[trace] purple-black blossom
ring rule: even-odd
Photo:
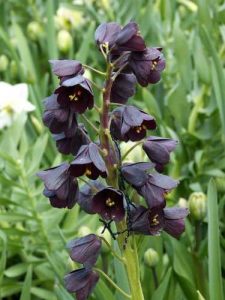
[[[71,259],[76,262],[84,265],[85,268],[89,268],[94,266],[97,260],[100,253],[102,242],[100,238],[94,234],[89,234],[89,235],[73,240],[68,243],[67,247],[69,250]]]
[[[133,106],[128,105],[126,106],[122,106],[115,109],[112,113],[110,130],[113,137],[118,140],[127,142],[129,140],[134,141],[138,141],[142,139],[146,136],[146,132],[149,128],[152,130],[156,128],[156,124],[155,120],[152,116],[137,108]]]
[[[50,202],[53,207],[62,208],[66,207],[71,208],[76,204],[78,197],[79,192],[78,187],[78,183],[76,178],[70,174],[69,170],[70,164],[64,163],[59,166],[42,171],[38,172],[37,174],[44,182],[45,188],[43,192],[45,196],[49,198]]]
[[[84,145],[80,147],[80,149],[75,158],[72,162],[70,166],[70,170],[72,175],[76,177],[80,176],[85,175],[89,178],[94,180],[98,178],[98,176],[105,178],[107,177],[107,171],[105,163],[100,154],[98,146],[94,143],[89,143],[88,145]]]
[[[112,86],[111,92],[110,99],[111,102],[116,103],[125,104],[129,98],[133,96],[134,95],[136,90],[135,87],[136,83],[136,79],[134,75],[133,74],[129,74],[121,73],[116,78]]]
[[[178,238],[183,232],[185,228],[184,219],[188,214],[188,209],[184,208],[176,207],[165,208],[163,204],[158,206],[150,209],[148,209],[142,206],[137,207],[132,209],[130,216],[131,219],[132,229],[130,229],[136,233],[147,235],[159,235],[163,229],[167,233],[176,238]]]
[[[84,300],[88,299],[89,296],[96,285],[99,279],[99,275],[94,271],[90,269],[82,268],[71,272],[64,277],[66,290],[67,289],[70,293],[75,293],[76,295],[76,299],[79,300]]]

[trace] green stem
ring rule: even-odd
[[[94,270],[101,274],[112,286],[124,296],[128,299],[131,299],[131,296],[124,291],[116,284],[115,283],[115,282],[110,279],[107,274],[106,274],[101,270],[97,268],[94,268]]]
[[[105,76],[106,74],[105,73],[98,70],[90,66],[83,64],[83,67],[87,69],[89,69],[101,75]]]
[[[122,156],[122,160],[124,160],[131,151],[139,145],[143,143],[143,140],[140,141],[136,143]]]
[[[112,255],[115,257],[124,264],[125,262],[125,260],[116,253],[112,248],[105,238],[101,236],[99,236],[104,242],[110,250]]]
[[[99,131],[95,125],[83,114],[79,116],[82,118],[84,118],[82,119],[86,121],[86,123],[88,123],[93,130],[94,130],[98,135]]]

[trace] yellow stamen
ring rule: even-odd
[[[157,214],[153,217],[151,225],[154,226],[158,225],[159,224],[158,217],[160,215]]]
[[[86,169],[84,175],[89,176],[92,174],[91,170],[87,168]]]
[[[109,197],[106,201],[106,205],[110,207],[114,206],[115,204],[115,202],[110,198]]]

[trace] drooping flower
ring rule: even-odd
[[[141,86],[146,86],[150,83],[156,83],[160,80],[161,74],[160,76],[161,72],[165,69],[165,60],[162,53],[162,49],[160,48],[147,48],[142,52],[132,52],[129,59],[129,66],[136,77],[138,82]]]
[[[158,235],[163,230],[172,236],[178,238],[183,232],[185,228],[184,219],[188,214],[188,209],[184,208],[177,207],[165,208],[163,204],[158,206],[150,209],[146,209],[145,207],[141,206],[134,208],[132,208],[130,216],[131,217],[132,231],[140,234],[149,235]]]
[[[25,113],[33,111],[35,108],[28,100],[28,88],[27,84],[23,83],[12,85],[8,83],[4,82],[0,82],[0,129],[11,125],[17,116],[21,114],[21,113]]]
[[[159,137],[155,136],[149,136],[143,144],[143,149],[146,153],[151,161],[155,163],[156,165],[155,167],[158,172],[162,172],[165,165],[169,162],[170,158],[170,152],[174,150],[178,142],[178,141],[172,139]]]
[[[88,299],[89,296],[96,285],[99,279],[99,275],[94,271],[90,269],[82,268],[71,272],[64,277],[66,290],[67,289],[70,293],[75,293],[76,295],[76,299],[79,300],[84,300]]]
[[[77,76],[67,79],[63,80],[63,81],[60,86],[55,90],[55,94],[57,94],[58,95],[57,100],[61,107],[65,108],[69,108],[73,112],[82,114],[83,113],[88,109],[92,109],[94,105],[94,98],[92,89],[89,81],[81,75],[77,75]]]
[[[84,124],[80,124],[71,130],[67,130],[64,132],[57,134],[53,135],[54,140],[55,138],[57,148],[59,152],[64,154],[66,155],[71,154],[76,155],[82,145],[85,145],[89,143],[89,139],[86,133],[86,131],[83,125]]]
[[[125,165],[121,170],[122,174],[126,181],[134,187],[141,196],[143,196],[146,201],[149,208],[156,207],[165,203],[165,195],[177,186],[179,182],[173,179],[168,176],[160,174],[156,172],[148,174],[147,170],[144,170],[141,164],[133,164]]]
[[[89,235],[73,240],[68,243],[67,247],[69,250],[71,259],[76,262],[84,265],[84,267],[89,268],[94,266],[100,253],[102,243],[100,238],[94,234],[89,234]]]
[[[136,89],[135,90],[136,79],[134,75],[133,74],[129,74],[121,73],[116,78],[112,86],[110,98],[110,102],[124,104],[127,102],[128,98],[132,97],[135,93]]]
[[[118,190],[111,187],[106,187],[108,188],[104,188],[95,194],[91,201],[92,205],[91,207],[93,212],[98,213],[103,219],[108,220],[120,221],[124,218],[125,214],[124,203],[124,196],[122,192]]]
[[[115,139],[123,141],[127,141],[129,140],[134,141],[138,141],[142,139],[146,136],[146,131],[151,128],[152,130],[156,128],[156,124],[155,120],[152,116],[133,106],[122,106],[115,109],[112,113],[112,119],[110,129],[112,135]]]
[[[73,60],[50,60],[50,65],[51,63],[53,73],[59,77],[61,83],[65,80],[70,78],[75,77],[84,73],[84,70],[81,63],[79,61]]]
[[[82,145],[80,149],[72,163],[71,162],[70,168],[71,174],[72,174],[76,177],[78,177],[84,175],[94,180],[98,178],[98,176],[102,176],[104,178],[108,177],[107,176],[107,170],[104,161],[99,153],[99,150],[97,145],[93,143],[89,143],[88,145]]]
[[[70,174],[69,170],[70,164],[64,163],[59,166],[42,171],[38,172],[37,175],[43,180],[45,187],[44,191],[44,195],[49,198],[50,202],[53,207],[62,208],[66,207],[71,208],[76,204],[78,197],[78,184],[76,178]]]
[[[91,179],[88,184],[84,184],[81,188],[79,192],[79,193],[78,203],[80,206],[86,213],[91,214],[95,214],[95,213],[92,209],[92,203],[91,201],[93,197],[97,192],[101,190],[105,187],[100,181],[95,180],[91,181]]]
[[[121,30],[121,29],[120,25],[115,22],[110,22],[108,23],[104,23],[99,25],[95,32],[95,38],[96,44],[100,47],[102,44],[105,48],[107,45],[110,50],[112,46],[113,46],[118,35]]]
[[[48,97],[44,100],[45,110],[43,116],[43,122],[49,129],[53,134],[58,134],[67,131],[76,130],[77,124],[76,118],[76,114],[70,110],[71,109],[65,107],[61,107],[59,103],[57,101],[57,97],[59,97],[55,94],[52,94],[52,95]]]

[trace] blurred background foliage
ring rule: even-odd
[[[179,139],[179,145],[166,172],[181,181],[176,191],[168,195],[168,204],[189,205],[192,200],[191,214],[186,223],[186,230],[179,242],[165,234],[159,237],[149,237],[139,240],[139,255],[141,263],[142,282],[146,299],[192,299],[223,299],[222,287],[225,283],[225,161],[225,74],[224,70],[225,56],[225,2],[218,0],[113,0],[76,0],[72,1],[34,0],[0,0],[0,80],[14,84],[25,81],[29,86],[29,100],[36,106],[36,110],[28,115],[21,115],[10,127],[0,131],[0,299],[34,300],[39,299],[53,300],[57,299],[70,300],[74,298],[64,290],[62,279],[65,273],[71,269],[72,265],[65,248],[66,241],[70,239],[99,229],[98,217],[85,215],[75,206],[71,211],[53,209],[42,195],[42,185],[35,175],[38,170],[55,165],[65,159],[57,151],[51,137],[41,121],[42,108],[42,99],[50,95],[57,84],[57,79],[52,76],[47,59],[59,58],[76,59],[104,71],[104,62],[94,43],[94,30],[101,22],[116,21],[124,25],[132,19],[138,23],[148,45],[163,47],[167,63],[167,67],[159,84],[143,89],[138,88],[137,94],[129,101],[155,116],[159,125],[157,134]],[[110,257],[106,249],[102,254],[99,264],[124,290],[128,289],[121,265]],[[112,289],[102,278],[90,299],[103,300],[126,300]],[[144,254],[148,248],[152,248],[158,252],[158,259],[151,264],[143,264]],[[101,78],[88,72],[87,76],[101,85]],[[99,121],[94,112],[88,112],[87,116],[94,122]],[[128,159],[141,159],[139,151],[134,151]],[[205,214],[205,194],[207,194],[208,215]],[[99,95],[96,91],[96,102],[100,103]]]

